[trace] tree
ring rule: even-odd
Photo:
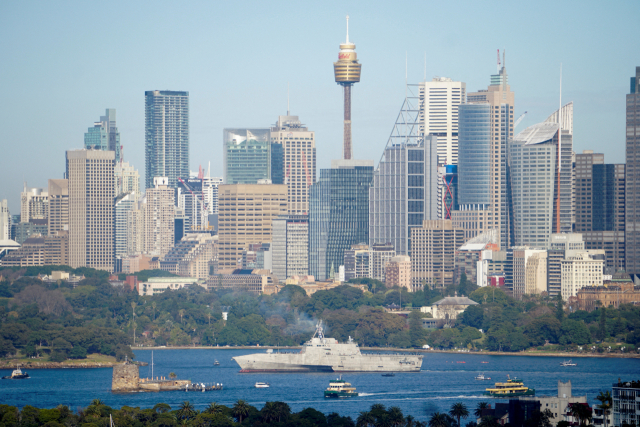
[[[369,427],[374,426],[376,422],[376,418],[371,412],[367,411],[363,411],[361,412],[360,412],[358,417],[356,421],[356,427]]]
[[[482,415],[482,411],[489,408],[489,406],[488,402],[479,402],[477,405],[476,409],[474,411],[474,415],[478,418],[480,418]]]
[[[185,311],[184,309],[180,309],[179,312],[179,314],[181,318],[181,323],[184,324],[183,319],[184,313],[185,315]]]
[[[596,339],[600,341],[603,341],[606,337],[607,336],[606,329],[606,307],[601,307],[600,310],[599,327],[596,335]]]
[[[608,391],[600,391],[596,399],[601,402],[598,406],[603,412],[603,417],[604,427],[607,427],[607,417],[608,413],[612,406],[613,401],[612,398],[611,391],[607,390]]]
[[[169,376],[171,379],[175,379],[177,376],[174,372],[171,372],[170,371]]]
[[[461,427],[460,420],[460,418],[465,418],[465,419],[469,416],[469,412],[466,406],[461,402],[457,402],[452,405],[448,415],[450,415],[457,418],[457,421],[458,427]]]
[[[166,413],[170,411],[171,411],[171,406],[165,403],[157,403],[153,408],[153,410],[157,413]]]
[[[264,406],[261,411],[261,415],[263,420],[268,423],[277,419],[278,418],[276,402],[266,402]]]
[[[567,406],[569,406],[569,411],[572,416],[577,419],[581,427],[587,426],[588,422],[592,419],[592,413],[591,408],[589,408],[588,404],[584,403],[571,403]]]
[[[157,305],[155,301],[153,301],[151,305],[152,305],[153,313],[153,321],[155,321],[155,312]]]
[[[178,418],[184,420],[188,420],[194,417],[198,414],[197,413],[189,401],[184,401],[181,405],[176,414]]]
[[[450,427],[449,418],[445,413],[436,412],[431,415],[431,416],[428,423],[429,427]]]
[[[558,293],[556,297],[556,317],[559,322],[562,323],[564,316],[564,303],[562,298],[561,293]]]
[[[494,416],[485,416],[483,417],[482,417],[480,422],[477,427],[500,427],[501,425],[498,421]]]
[[[244,417],[246,417],[249,413],[249,405],[243,400],[237,400],[232,409],[232,413],[233,415],[238,421],[241,424]]]
[[[286,418],[291,414],[291,410],[288,404],[287,403],[278,401],[279,402],[274,402],[275,404],[275,413],[279,422]]]
[[[463,323],[471,327],[478,329],[482,328],[483,324],[484,311],[481,305],[470,305],[462,314],[461,319]]]
[[[223,406],[216,403],[217,402],[211,402],[207,407],[204,412],[206,413],[215,415],[223,412]]]
[[[388,412],[389,418],[389,422],[390,422],[392,426],[396,426],[397,427],[402,425],[405,421],[402,411],[399,407],[395,406],[390,408],[389,408]]]

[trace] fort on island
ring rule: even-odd
[[[113,366],[112,385],[112,392],[125,392],[148,391],[162,391],[179,390],[191,387],[191,380],[166,379],[165,377],[145,378],[140,378],[138,365],[126,362]]]

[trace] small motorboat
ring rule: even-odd
[[[2,379],[23,379],[30,378],[27,372],[26,371],[24,372],[20,369],[18,364],[15,370],[13,370],[11,375],[2,377]]]
[[[267,383],[263,382],[256,382],[255,384],[255,388],[268,388],[271,386]]]
[[[564,367],[573,366],[577,366],[577,364],[572,362],[571,358],[570,360],[566,361],[564,361],[559,365]]]
[[[393,377],[396,375],[393,373],[385,373],[381,375],[384,377]]]
[[[217,360],[215,360],[213,364],[215,366],[219,366],[220,364],[221,363]]]
[[[475,380],[482,380],[480,381],[487,380],[491,380],[491,378],[486,376],[482,373],[480,374],[478,374],[475,378]]]

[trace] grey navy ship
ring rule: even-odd
[[[400,372],[420,372],[423,356],[415,355],[391,354],[373,354],[361,353],[360,349],[350,336],[347,342],[339,343],[336,339],[324,337],[322,322],[317,325],[316,331],[311,339],[305,343],[299,353],[275,353],[270,349],[263,353],[256,353],[232,358],[239,364],[242,372]]]

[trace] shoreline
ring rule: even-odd
[[[533,356],[537,357],[541,356],[570,358],[574,357],[579,358],[589,357],[606,358],[611,358],[640,359],[640,354],[635,353],[585,353],[563,352],[530,352],[526,351],[520,352],[477,351],[438,350],[426,349],[412,349],[385,347],[359,347],[364,351],[387,351],[405,353],[446,353],[455,354],[501,356]],[[232,347],[228,346],[221,347],[211,346],[168,347],[162,346],[156,347],[132,347],[132,351],[141,350],[253,350],[271,349],[298,350],[303,346],[236,346]]]

